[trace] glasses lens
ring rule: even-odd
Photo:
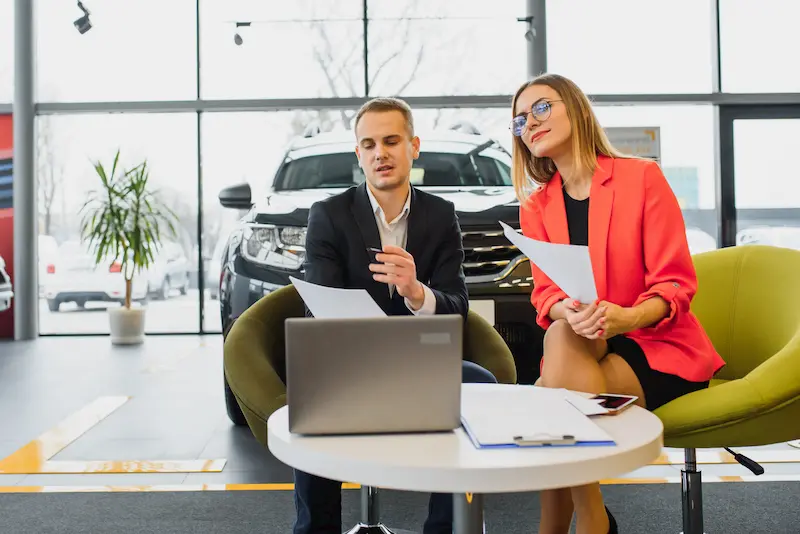
[[[538,120],[544,120],[548,118],[551,107],[550,103],[546,101],[538,102],[532,106],[532,113],[534,117]]]
[[[515,136],[520,136],[523,132],[526,125],[526,116],[520,115],[521,116],[514,117],[511,122],[510,125],[512,132]]]

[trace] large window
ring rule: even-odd
[[[504,94],[513,93],[526,76],[525,25],[516,19],[525,15],[525,2],[521,0],[499,2],[455,2],[444,0],[405,0],[388,2],[371,0],[368,4],[368,33],[370,94],[429,95]]]
[[[658,127],[660,137],[660,164],[682,207],[688,231],[689,244],[692,252],[697,253],[717,248],[717,220],[716,216],[714,138],[713,108],[709,106],[674,106],[596,106],[595,110],[603,127]]]
[[[39,0],[36,4],[36,97],[38,101],[124,101],[194,99],[196,95],[196,4],[194,0],[138,0],[134,2],[87,2],[92,28],[82,35],[72,23],[83,15],[74,2],[59,0]]]
[[[14,24],[14,0],[0,0],[0,103],[12,103],[13,95],[14,65],[14,36],[13,32]]]
[[[726,0],[720,3],[720,34],[722,77],[722,90],[726,92],[800,92],[800,70],[792,66],[794,53],[800,46],[800,35],[797,31],[797,21],[800,14],[800,4],[781,0],[762,0],[755,4],[747,0]]]
[[[548,0],[546,4],[548,69],[572,78],[586,93],[601,94],[673,93],[706,93],[712,90],[712,12],[709,0],[677,0],[666,2],[644,2],[640,0]],[[753,39],[749,37],[741,41],[749,43]],[[748,8],[743,14],[754,10]]]
[[[800,119],[742,119],[734,121],[734,142],[735,190],[737,225],[736,245],[755,243],[800,249],[800,181],[795,171],[796,165],[797,140],[800,136]]]
[[[150,270],[134,277],[135,305],[147,306],[146,332],[195,332],[199,330],[197,222],[197,190],[196,115],[192,114],[40,115],[36,124],[38,143],[37,175],[39,183],[39,230],[40,332],[44,334],[108,333],[108,317],[103,311],[111,306],[119,306],[125,291],[124,279],[113,265],[95,265],[80,234],[81,208],[92,190],[100,190],[101,184],[92,162],[99,160],[109,170],[118,148],[121,154],[120,167],[127,168],[146,160],[150,170],[150,181],[158,196],[178,216],[177,235],[168,237]]]
[[[201,86],[203,99],[347,97],[364,96],[364,81],[362,2],[358,0],[270,2],[254,0],[230,1],[200,0]]]

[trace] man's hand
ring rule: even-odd
[[[383,253],[376,254],[376,260],[382,263],[368,265],[376,281],[394,284],[399,295],[408,299],[413,309],[418,310],[423,306],[425,296],[423,286],[417,279],[416,268],[413,256],[400,247],[388,245],[383,248]]]

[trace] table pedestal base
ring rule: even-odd
[[[453,507],[454,517],[453,530],[454,534],[485,534],[485,529],[483,511],[483,495],[472,493],[462,494],[454,494],[453,498],[454,508]]]

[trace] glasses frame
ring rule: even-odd
[[[557,100],[541,99],[531,105],[531,109],[514,117],[510,122],[508,128],[511,130],[512,134],[518,137],[522,135],[527,125],[528,117],[530,115],[539,122],[543,122],[549,119],[552,111],[552,104],[563,100]],[[546,105],[545,109],[538,111],[533,111],[537,106],[542,104]]]

